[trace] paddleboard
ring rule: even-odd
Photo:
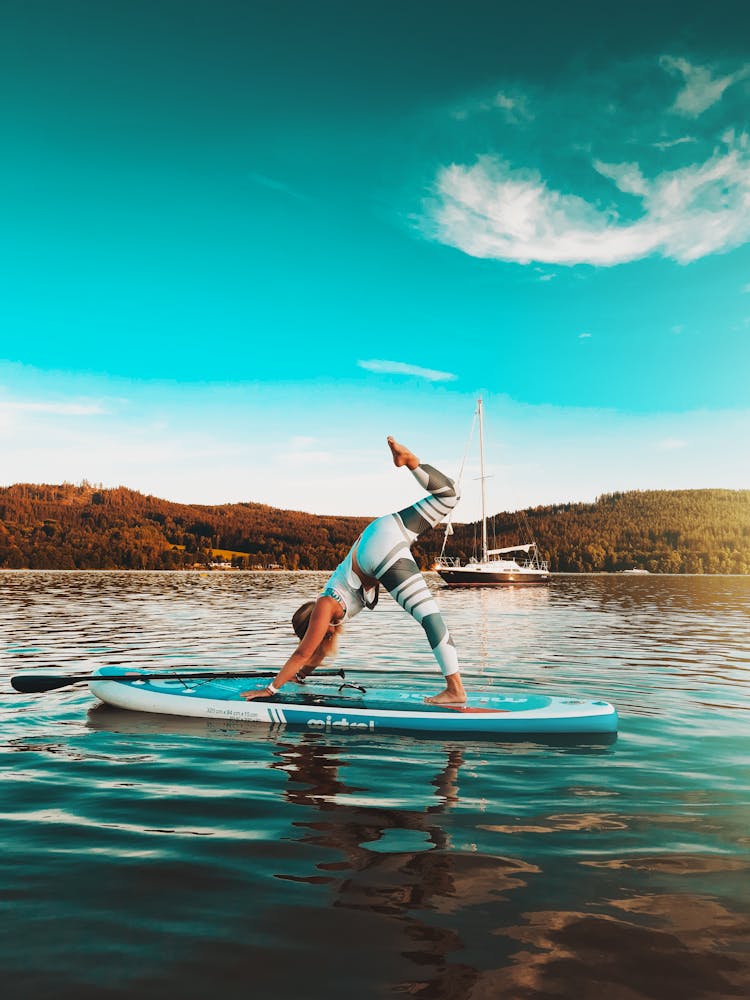
[[[376,733],[384,731],[493,737],[509,734],[580,734],[617,732],[618,719],[614,707],[606,701],[556,697],[524,692],[473,693],[464,706],[436,706],[425,704],[423,695],[393,688],[365,691],[346,685],[322,691],[318,685],[287,685],[274,697],[244,701],[241,692],[265,686],[266,681],[239,677],[212,680],[166,679],[118,680],[118,674],[134,674],[132,668],[104,667],[95,671],[89,688],[100,701],[124,709],[169,715],[265,723],[274,727],[294,727],[316,732]]]

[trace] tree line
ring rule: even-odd
[[[635,568],[660,573],[750,573],[750,490],[703,489],[667,491],[628,491],[602,495],[592,503],[571,503],[534,507],[519,514],[499,513],[490,522],[490,547],[500,547],[534,539],[542,557],[548,559],[552,572],[615,572]],[[455,528],[445,553],[463,558],[473,553],[478,525],[463,525]]]
[[[368,522],[369,518],[321,516],[249,502],[214,506],[177,504],[124,488],[106,489],[86,483],[54,485],[20,484],[0,489],[0,569],[178,569],[211,564],[218,549],[234,552],[231,561],[239,569],[269,568],[333,570]],[[501,547],[534,538],[553,571],[619,571],[632,568],[674,573],[750,573],[750,491],[713,490],[632,491],[602,495],[594,503],[571,503],[531,508],[521,513],[499,512],[490,522],[490,547]],[[480,541],[479,524],[455,524],[444,554],[465,560],[476,552]],[[422,534],[412,551],[421,568],[428,569],[440,552],[443,539],[441,528]]]

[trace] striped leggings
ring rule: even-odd
[[[423,488],[429,489],[429,495],[401,511],[378,518],[364,530],[356,550],[357,561],[364,573],[377,579],[400,605],[422,626],[444,677],[459,671],[458,657],[453,641],[427,584],[411,554],[410,547],[425,528],[434,526],[448,515],[459,500],[453,481],[431,466],[421,465],[411,472]]]

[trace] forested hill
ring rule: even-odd
[[[368,522],[367,518],[320,516],[251,503],[211,506],[176,504],[127,489],[103,489],[84,484],[55,486],[22,484],[0,489],[0,568],[171,569],[207,564],[223,558],[241,568],[332,569]],[[614,571],[639,567],[654,572],[715,573],[750,573],[750,490],[690,490],[682,491],[637,491],[604,495],[591,504],[564,504],[530,509],[520,514],[497,513],[490,525],[490,546],[494,548],[528,539],[523,522],[526,517],[544,558],[549,558],[553,571]],[[456,525],[445,554],[463,558],[472,555],[479,540],[478,525]],[[422,568],[430,567],[442,545],[442,529],[425,533],[413,551]]]
[[[323,569],[336,566],[370,519],[306,514],[253,503],[212,506],[176,504],[124,488],[98,489],[85,483],[79,486],[67,484],[59,486],[19,484],[0,490],[0,568],[77,568],[176,569],[221,559],[213,550],[230,550],[223,558],[243,568],[278,566],[282,568]]]
[[[574,503],[532,508],[521,514],[498,514],[490,522],[490,547],[500,547],[530,539],[521,524],[526,518],[543,558],[549,558],[552,571],[617,571],[633,568],[670,573],[750,573],[750,490],[632,491],[602,495],[593,503]],[[445,553],[463,556],[471,554],[477,529],[473,524],[456,528]]]

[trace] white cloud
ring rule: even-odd
[[[579,334],[579,339],[590,339],[592,336],[592,334],[587,332],[581,332],[583,333]]]
[[[372,359],[374,360],[361,360],[357,362],[360,368],[380,374],[392,374],[417,377],[432,381],[451,381],[457,378],[455,374],[447,372],[425,368],[405,363],[394,361]]]
[[[750,74],[750,66],[746,66],[735,72],[722,77],[714,77],[709,67],[692,65],[688,60],[665,55],[661,60],[661,65],[674,74],[683,76],[684,85],[677,96],[671,110],[680,115],[693,118],[697,117],[720,100],[727,88]]]
[[[750,146],[747,135],[725,134],[725,150],[717,150],[708,160],[646,178],[636,163],[606,164],[597,160],[593,165],[600,174],[612,180],[619,190],[642,201],[642,214],[633,221],[623,221],[616,210],[603,210],[579,196],[551,189],[536,170],[515,169],[502,160],[488,156],[480,157],[473,166],[452,165],[439,170],[430,228],[439,240],[472,256],[526,263],[613,265],[657,254],[685,263],[737,246],[750,239]]]

